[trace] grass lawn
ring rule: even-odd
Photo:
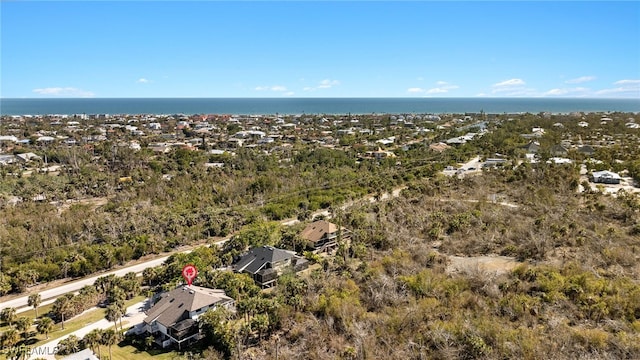
[[[46,339],[44,335],[38,334],[36,336],[29,339],[29,346],[35,347],[46,343],[78,330],[88,325],[105,318],[106,310],[102,308],[95,308],[79,316],[73,318],[65,322],[65,329],[61,330],[61,323],[55,323],[52,333],[49,333],[49,339]],[[127,307],[132,305],[145,299],[145,296],[140,295],[129,300],[125,303]],[[39,310],[39,314],[45,314]],[[32,327],[33,331],[35,331],[35,327]]]
[[[87,312],[82,315],[67,321],[65,321],[65,327],[63,331],[61,328],[61,323],[57,323],[54,325],[54,329],[49,335],[49,339],[45,339],[45,336],[40,334],[36,337],[38,341],[30,346],[38,346],[78,330],[90,324],[105,318],[106,310],[101,308],[97,308]]]
[[[42,316],[47,314],[53,307],[53,303],[48,305],[40,306],[38,308],[38,313],[39,317],[43,317]],[[35,318],[35,310],[32,309],[18,314],[18,317],[25,316]]]
[[[53,305],[54,304],[49,304],[44,306],[38,307],[38,314],[40,317],[46,314],[52,309]],[[36,318],[35,317],[35,311],[33,309],[20,313],[17,314],[17,318],[24,317]],[[9,325],[7,323],[3,323],[0,327],[0,332],[3,332],[9,329]]]
[[[122,346],[116,345],[112,347],[112,352],[113,360],[119,360],[138,359],[142,360],[147,359],[167,360],[172,359],[181,358],[181,355],[175,351],[166,351],[158,350],[142,351],[131,345]],[[108,348],[105,346],[101,346],[101,356],[108,356]]]
[[[31,343],[27,346],[35,347],[43,344],[78,330],[85,326],[100,320],[104,319],[106,310],[101,308],[95,308],[81,315],[71,319],[65,322],[65,329],[61,330],[61,324],[57,322],[54,326],[54,330],[49,335],[49,339],[45,339],[44,335],[39,334],[29,339]],[[143,351],[125,342],[120,345],[115,345],[111,348],[113,360],[143,359],[156,359],[160,360],[181,359],[182,355],[176,351],[166,351],[155,349],[147,351]],[[140,295],[126,302],[126,306],[130,306],[145,299],[145,296]],[[100,350],[103,358],[108,358],[108,346],[101,346]],[[52,305],[39,308],[39,314],[46,314],[50,309]],[[29,311],[19,315],[30,316],[35,316],[35,312]],[[6,359],[6,355],[0,352],[0,359]],[[126,322],[123,322],[126,328]]]

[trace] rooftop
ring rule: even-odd
[[[265,263],[275,263],[290,258],[295,257],[295,252],[280,249],[269,246],[263,246],[251,249],[248,253],[241,257],[234,267],[239,272],[246,272],[254,274],[261,270]]]
[[[301,237],[307,240],[312,242],[316,242],[323,238],[325,234],[335,233],[338,229],[336,225],[327,221],[323,220],[319,220],[312,223],[308,225],[301,233]]]
[[[185,318],[185,312],[189,312],[198,310],[208,306],[225,303],[233,300],[225,294],[223,290],[217,289],[212,289],[196,286],[182,286],[161,295],[161,299],[147,311],[147,316],[143,322],[150,324],[154,321],[168,327]]]

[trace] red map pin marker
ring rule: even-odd
[[[192,283],[196,276],[197,276],[198,272],[197,268],[193,265],[189,264],[189,265],[184,266],[182,270],[182,275],[183,277],[186,281],[189,287]]]

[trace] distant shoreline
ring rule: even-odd
[[[379,114],[439,114],[452,113],[456,114],[484,112],[488,114],[521,113],[538,113],[542,112],[557,113],[586,112],[640,112],[640,98],[455,98],[21,98],[1,98],[0,103],[0,116],[21,115],[36,115],[111,114],[227,114],[250,115],[298,115]]]

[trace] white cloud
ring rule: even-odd
[[[67,97],[92,97],[96,95],[92,92],[72,87],[51,87],[47,88],[41,88],[33,89],[32,91],[37,94],[42,95],[52,96]]]
[[[561,89],[555,88],[557,89],[552,89],[546,92],[545,95],[564,95],[568,93],[568,90],[566,89]]]
[[[253,89],[256,91],[266,91],[283,92],[287,91],[287,88],[284,86],[278,85],[275,85],[271,86],[258,86]]]
[[[321,81],[319,86],[317,87],[320,88],[330,88],[334,86],[336,86],[340,84],[341,83],[337,80],[336,80],[325,79]]]
[[[634,79],[623,79],[625,80],[621,80],[614,82],[614,85],[640,85],[640,80]]]
[[[601,95],[618,94],[627,92],[631,91],[629,89],[622,87],[617,87],[619,88],[615,88],[603,89],[596,92],[597,95]]]
[[[296,94],[292,91],[288,92],[287,92],[283,95],[288,96],[293,96]]]
[[[596,95],[612,96],[629,97],[635,97],[640,96],[640,80],[632,79],[625,79],[614,82],[613,84],[618,86],[614,88],[603,89],[596,92]]]
[[[618,95],[623,96],[627,95],[636,96],[640,96],[640,88],[636,87],[619,87],[615,88],[603,89],[596,92],[596,95]]]
[[[517,89],[514,89],[510,91],[501,93],[500,96],[515,97],[535,97],[540,96],[538,92],[537,93],[535,89],[525,88],[521,88]]]
[[[565,83],[568,84],[577,84],[591,81],[596,79],[596,77],[594,76],[582,76],[577,78],[566,80]]]
[[[332,88],[332,87],[340,85],[340,81],[337,80],[325,79],[321,81],[320,81],[318,85],[314,87],[308,86],[303,88],[304,91],[314,91],[320,89],[325,89]]]
[[[621,80],[613,83],[613,87],[597,90],[586,87],[560,87],[551,89],[538,95],[531,93],[531,96],[562,97],[619,97],[623,98],[630,97],[636,97],[640,96],[640,80]],[[519,94],[501,92],[500,95],[507,95],[511,96],[524,95],[529,95],[526,90],[533,90],[531,89],[521,88],[519,89],[510,89],[522,92]]]
[[[578,87],[574,88],[557,88],[551,89],[541,95],[545,96],[583,96],[588,95],[590,89],[582,87]]]
[[[496,96],[509,97],[535,97],[540,96],[540,93],[535,90],[535,89],[523,87],[513,87],[509,88],[502,88],[494,89],[490,92]]]
[[[448,91],[448,90],[441,88],[434,88],[427,90],[426,94],[430,94],[447,93]]]
[[[525,85],[525,83],[522,79],[516,78],[512,79],[511,79],[500,82],[493,85],[494,88],[508,87],[521,86]]]
[[[432,94],[447,93],[450,91],[448,90],[453,90],[459,88],[459,86],[450,84],[447,82],[443,81],[439,81],[436,83],[438,87],[427,90],[427,94]]]
[[[422,93],[426,91],[427,90],[418,87],[415,87],[407,89],[407,92],[412,93]]]
[[[437,87],[428,89],[424,89],[419,87],[414,87],[407,89],[407,92],[417,94],[423,93],[429,95],[437,94],[446,93],[452,90],[459,88],[459,86],[451,84],[447,82],[443,81],[436,82]]]
[[[135,82],[140,83],[148,83],[151,81],[145,78],[141,78],[139,79]]]
[[[517,78],[506,80],[492,85],[491,94],[497,94],[500,96],[537,96],[540,95],[536,93],[535,89],[527,88],[523,85],[526,85],[525,81],[521,79]]]

